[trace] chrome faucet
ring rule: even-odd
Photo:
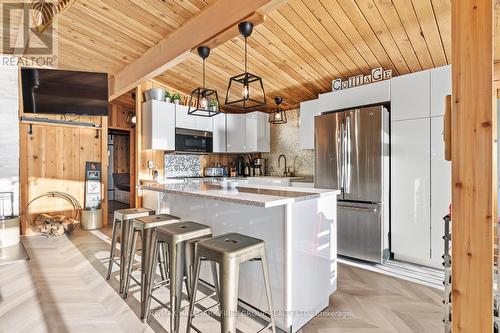
[[[286,176],[287,172],[287,163],[286,156],[284,154],[280,154],[282,155],[279,155],[278,160],[278,167],[282,167],[281,166],[280,164],[281,158],[284,158],[284,170],[283,175]]]

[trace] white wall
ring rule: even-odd
[[[15,200],[14,204],[15,214],[19,214],[19,130],[18,107],[18,67],[2,65],[0,56],[0,192],[8,192],[13,191],[15,194]]]

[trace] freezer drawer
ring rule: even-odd
[[[340,201],[338,203],[338,254],[364,260],[381,263],[383,260],[383,237],[382,204],[370,204]]]

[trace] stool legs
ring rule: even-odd
[[[265,249],[263,249],[261,255],[261,263],[264,281],[265,285],[266,293],[268,308],[270,312],[269,314],[270,316],[270,323],[272,330],[273,333],[276,333],[275,322],[272,301],[270,284],[267,260]]]
[[[235,260],[225,260],[220,267],[221,273],[221,303],[220,307],[221,311],[221,323],[222,327],[221,332],[228,333],[236,333],[236,322],[237,310],[238,294],[239,272],[239,263]]]
[[[180,320],[180,311],[182,296],[182,286],[183,282],[185,265],[184,260],[185,246],[185,242],[181,242],[177,244],[168,244],[169,253],[170,279],[170,303],[171,311],[170,332],[173,333],[178,333]]]
[[[128,293],[130,285],[130,281],[133,267],[134,263],[134,259],[136,250],[137,242],[137,232],[136,232],[132,230],[130,231],[129,232],[129,239],[127,242],[131,247],[126,268],[127,270],[124,282],[124,287],[122,295],[124,299],[127,298]],[[133,229],[133,225],[131,225],[131,229]]]
[[[126,276],[126,272],[128,265],[128,248],[130,240],[131,232],[133,233],[133,228],[132,224],[130,220],[123,220],[121,223],[121,230],[120,253],[120,288],[119,290],[120,294],[124,293],[125,284]]]
[[[190,296],[190,302],[188,316],[187,328],[186,333],[190,333],[192,325],[192,321],[194,312],[194,308],[196,301],[197,286],[199,282],[199,277],[201,265],[201,259],[199,255],[196,255],[195,259],[194,272],[193,282],[192,289],[192,293]]]
[[[153,260],[156,250],[156,230],[153,228],[149,228],[142,231],[142,239],[141,262],[141,319],[144,319],[146,314],[147,309],[146,309],[149,296],[149,284],[153,282],[151,280],[152,268],[152,264]]]
[[[117,239],[118,237],[117,224],[122,224],[116,219],[114,219],[113,224],[112,233],[112,237],[110,253],[108,268],[107,277],[106,275],[106,280],[109,280],[112,272],[112,269],[114,262],[116,247]],[[122,266],[122,262],[120,260],[120,266]]]

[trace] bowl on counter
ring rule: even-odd
[[[228,182],[228,185],[230,189],[236,189],[238,186],[238,181],[237,181],[232,180]]]
[[[219,181],[219,184],[221,188],[226,189],[227,189],[229,185],[229,181],[225,179],[223,179]]]

